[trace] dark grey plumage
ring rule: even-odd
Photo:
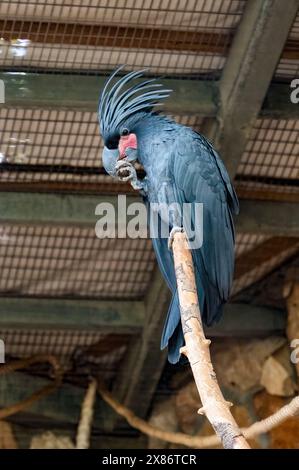
[[[210,325],[221,317],[223,305],[228,298],[233,276],[234,258],[234,230],[232,213],[238,213],[238,200],[223,163],[209,142],[201,135],[189,128],[178,124],[168,118],[153,112],[153,108],[169,95],[169,91],[161,88],[157,91],[156,82],[152,79],[136,84],[135,80],[141,78],[143,72],[131,72],[120,79],[116,84],[111,85],[117,70],[108,81],[102,93],[99,106],[100,129],[105,143],[104,166],[110,174],[114,174],[113,169],[117,161],[119,139],[123,128],[136,135],[138,144],[138,159],[143,166],[147,175],[145,197],[145,203],[157,202],[169,203],[176,202],[180,204],[189,203],[193,205],[197,202],[203,203],[203,244],[201,248],[192,250],[200,307],[204,323]],[[173,298],[167,316],[161,342],[161,348],[168,346],[169,362],[176,363],[180,357],[179,349],[184,343],[180,320],[180,315],[172,253],[168,250],[167,238],[153,239],[153,245],[162,274],[173,294]],[[132,87],[125,89],[133,81]]]

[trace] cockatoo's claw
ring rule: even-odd
[[[174,238],[174,236],[176,233],[180,233],[184,232],[184,231],[183,227],[178,226],[174,226],[171,231],[169,235],[168,242],[168,249],[171,250],[172,250],[172,246]]]
[[[133,189],[141,191],[145,194],[147,193],[144,190],[144,188],[142,182],[136,178],[136,181],[133,177],[133,179],[131,179],[130,183],[133,188]]]
[[[118,178],[122,181],[128,181],[135,177],[137,177],[135,169],[131,163],[125,160],[119,160],[116,165],[115,167],[115,171]]]
[[[146,182],[145,184],[140,180],[138,179],[136,170],[132,164],[129,161],[125,160],[122,160],[118,161],[115,167],[116,174],[117,176],[120,180],[125,182],[130,181],[131,186],[136,190],[140,190],[144,191],[145,194],[146,192]]]

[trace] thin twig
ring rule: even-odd
[[[91,382],[90,382],[82,404],[81,411],[80,421],[78,426],[76,440],[76,449],[88,449],[90,445],[90,439],[91,429],[94,411],[97,387],[97,382],[93,378]]]
[[[144,420],[138,417],[129,409],[117,401],[106,388],[102,383],[98,383],[98,391],[105,402],[110,405],[115,412],[124,418],[131,426],[147,435],[173,444],[182,445],[192,448],[206,448],[219,446],[221,442],[220,438],[216,435],[200,437],[198,436],[191,436],[184,433],[176,432],[170,432],[162,430],[150,424]],[[242,432],[246,438],[252,438],[256,436],[267,432],[299,412],[299,397],[297,396],[289,403],[272,415],[264,419],[253,424],[247,428],[242,428]]]
[[[0,376],[18,370],[23,369],[37,363],[43,363],[47,362],[51,364],[54,374],[54,382],[50,384],[35,392],[30,396],[13,405],[4,408],[0,410],[0,419],[3,419],[26,409],[32,405],[35,402],[55,391],[62,383],[62,370],[58,360],[55,356],[49,355],[37,355],[27,359],[23,359],[11,362],[0,367]]]

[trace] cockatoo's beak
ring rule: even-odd
[[[108,174],[114,177],[116,176],[116,165],[119,158],[119,150],[117,149],[109,149],[105,146],[103,150],[102,157],[103,165]]]

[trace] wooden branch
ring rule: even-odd
[[[190,364],[203,407],[197,412],[200,414],[205,414],[216,433],[221,439],[224,448],[239,449],[246,449],[250,448],[229,409],[231,405],[224,398],[220,389],[211,361],[209,348],[210,340],[206,340],[202,325],[195,280],[192,256],[185,233],[175,233],[172,246],[174,259],[181,313],[181,319],[186,346],[182,348],[181,352],[187,356]]]
[[[114,411],[127,420],[130,425],[148,436],[156,438],[173,444],[182,445],[192,448],[206,448],[218,446],[221,442],[219,437],[215,435],[205,436],[191,436],[187,434],[179,432],[171,432],[160,429],[150,424],[137,416],[128,408],[117,401],[102,383],[98,382],[98,391],[102,398]],[[253,423],[250,427],[240,429],[246,438],[252,438],[256,436],[267,432],[279,425],[289,418],[296,415],[299,410],[299,397],[297,396],[284,406],[272,415],[260,421]]]
[[[4,421],[0,421],[0,450],[7,449],[18,449],[18,444],[15,437],[13,430],[12,424],[8,422]]]

